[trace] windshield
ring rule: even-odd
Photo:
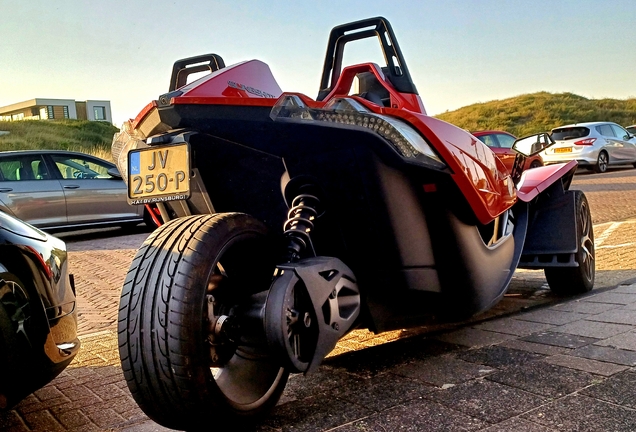
[[[591,131],[586,127],[578,126],[580,127],[568,127],[558,128],[553,130],[551,136],[554,141],[561,140],[573,139],[582,138],[588,136]]]

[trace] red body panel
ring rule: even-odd
[[[479,221],[485,225],[516,203],[516,195],[513,183],[505,166],[492,150],[468,132],[453,125],[426,115],[424,108],[418,95],[399,93],[387,82],[378,66],[372,63],[366,63],[345,68],[331,93],[323,101],[318,102],[304,95],[298,95],[310,107],[319,108],[335,97],[348,96],[356,73],[372,72],[390,94],[392,108],[384,108],[358,97],[353,96],[371,111],[403,119],[420,131],[448,165],[454,180],[465,196]],[[178,89],[184,93],[171,99],[171,104],[249,105],[273,106],[282,93],[268,66],[260,61],[252,60],[224,68]],[[558,172],[540,170],[527,177],[527,181],[549,184],[559,177]],[[137,118],[133,126],[137,127],[146,119],[151,118],[150,114],[157,105],[153,103],[147,106]]]
[[[577,162],[573,160],[566,163],[556,164],[535,168],[531,170],[524,171],[520,180],[517,186],[518,188],[517,195],[519,199],[525,202],[529,202],[548,187],[555,182],[577,168]]]

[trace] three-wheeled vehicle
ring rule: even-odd
[[[518,140],[519,159],[511,175],[490,149],[466,131],[427,115],[389,22],[381,17],[341,25],[331,30],[318,97],[282,92],[267,65],[255,59],[226,67],[221,57],[213,54],[176,61],[167,92],[148,105],[114,137],[113,155],[128,183],[129,201],[134,204],[156,204],[164,224],[149,236],[133,260],[122,291],[119,319],[119,346],[123,371],[133,396],[145,413],[164,427],[193,430],[203,424],[211,430],[228,419],[257,418],[275,406],[290,373],[311,373],[347,332],[361,327],[376,332],[419,326],[436,319],[459,320],[489,308],[502,298],[517,267],[543,269],[552,290],[563,294],[591,290],[594,278],[594,248],[589,206],[582,192],[568,190],[577,162],[523,170],[523,158],[552,144],[547,133]],[[342,64],[347,44],[366,38],[377,38],[387,63]],[[205,70],[211,73],[188,83],[188,76]]]

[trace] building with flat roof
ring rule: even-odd
[[[72,99],[49,99],[37,98],[26,101],[2,107],[0,107],[0,121],[41,120],[74,119],[97,121],[107,121],[112,123],[112,117],[110,101],[98,100],[76,101]]]

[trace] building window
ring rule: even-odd
[[[94,106],[93,108],[94,112],[94,116],[95,120],[106,120],[105,111],[105,107],[103,106]]]
[[[48,107],[47,105],[47,118],[50,119],[54,119],[54,113],[53,106],[49,105]]]
[[[68,106],[64,105],[66,106],[63,106],[63,114],[65,119],[68,119],[69,117],[69,110]]]

